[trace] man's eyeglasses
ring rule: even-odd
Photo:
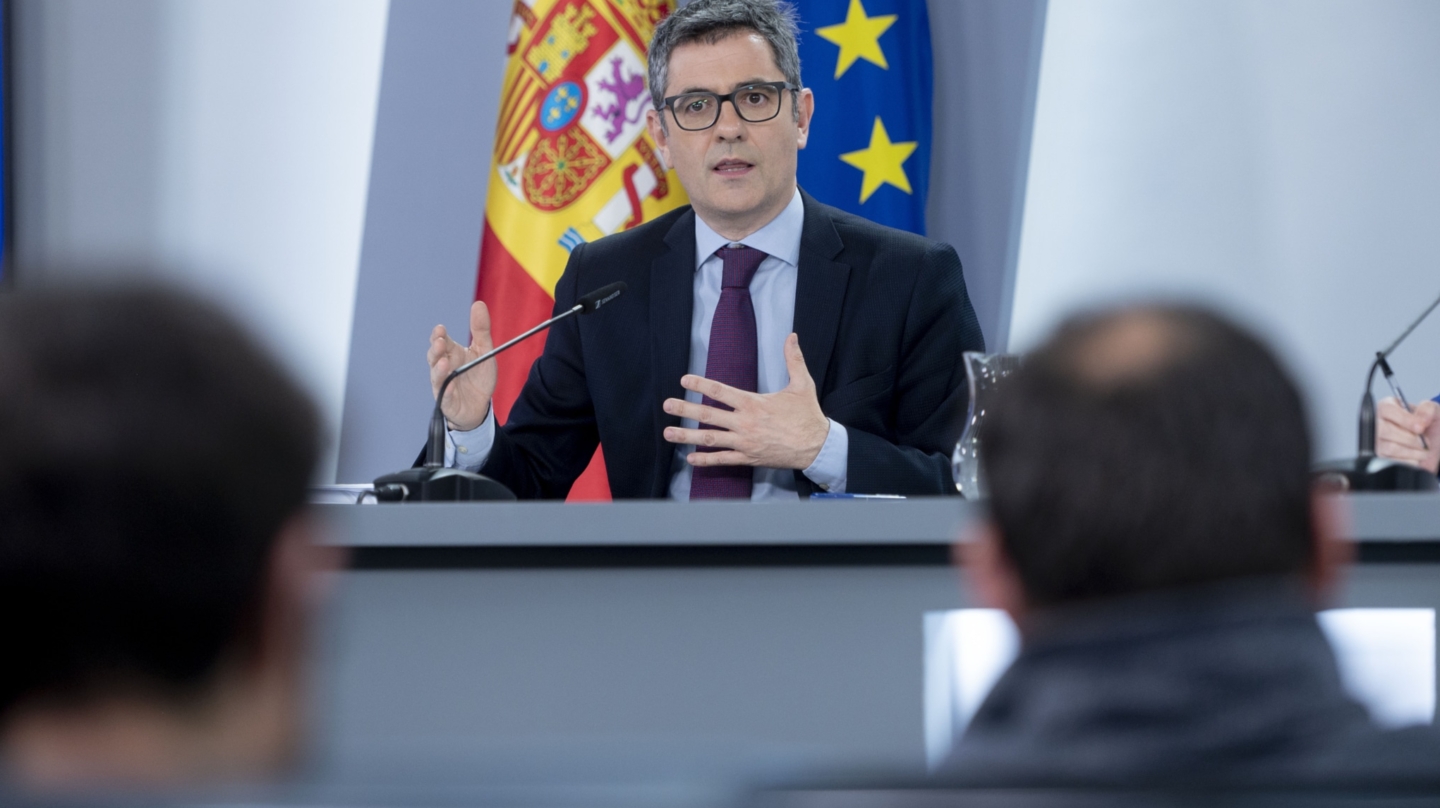
[[[746,85],[724,95],[708,92],[691,92],[665,98],[662,107],[670,109],[679,127],[690,132],[707,129],[715,125],[719,119],[721,104],[729,100],[740,118],[751,123],[765,122],[776,117],[782,106],[783,95],[786,90],[797,91],[801,88],[785,81]]]

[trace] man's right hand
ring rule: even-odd
[[[433,395],[437,395],[446,376],[454,369],[484,354],[493,348],[488,310],[485,303],[477,300],[472,306],[470,314],[471,345],[467,348],[450,338],[444,325],[437,325],[432,331],[427,358],[429,364]],[[495,360],[492,359],[458,377],[448,388],[442,410],[451,429],[462,431],[472,430],[481,425],[487,417],[497,378]]]
[[[1434,473],[1440,465],[1440,405],[1432,400],[1427,400],[1416,406],[1413,413],[1406,411],[1394,397],[1387,397],[1377,404],[1376,452],[1379,456],[1401,461],[1425,468]],[[1425,448],[1421,440],[1422,434],[1429,448]]]

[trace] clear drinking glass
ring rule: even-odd
[[[969,500],[986,496],[986,489],[980,473],[980,448],[978,435],[979,427],[989,408],[998,382],[1018,369],[1020,365],[1020,356],[1013,354],[985,354],[968,350],[963,355],[966,367],[969,395],[969,407],[964,431],[952,454],[952,470],[958,491]]]

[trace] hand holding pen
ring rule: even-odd
[[[1403,392],[1394,379],[1392,375],[1386,374],[1385,379],[1395,398],[1407,413],[1414,414],[1414,408],[1410,405]],[[1429,451],[1429,445],[1422,430],[1418,435],[1422,446],[1425,450]]]
[[[1430,400],[1423,401],[1413,408],[1408,407],[1401,395],[1382,399],[1377,405],[1376,452],[1381,456],[1413,464],[1435,472],[1440,464],[1440,404]]]

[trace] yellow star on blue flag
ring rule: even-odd
[[[867,16],[861,0],[851,0],[844,23],[823,27],[816,30],[816,34],[838,46],[840,50],[834,75],[837,80],[861,57],[883,69],[888,69],[888,63],[878,39],[895,22],[897,15],[891,14],[887,15]]]
[[[917,142],[895,143],[891,141],[881,118],[876,116],[868,148],[840,155],[842,161],[862,171],[863,175],[860,199],[862,206],[883,184],[889,184],[908,194],[914,193],[903,167],[904,162],[917,149]]]
[[[923,234],[930,168],[932,73],[931,43],[926,0],[793,0],[803,24],[800,45],[804,84],[815,92],[816,111],[806,149],[800,153],[798,174],[801,186],[821,201],[887,225]]]

